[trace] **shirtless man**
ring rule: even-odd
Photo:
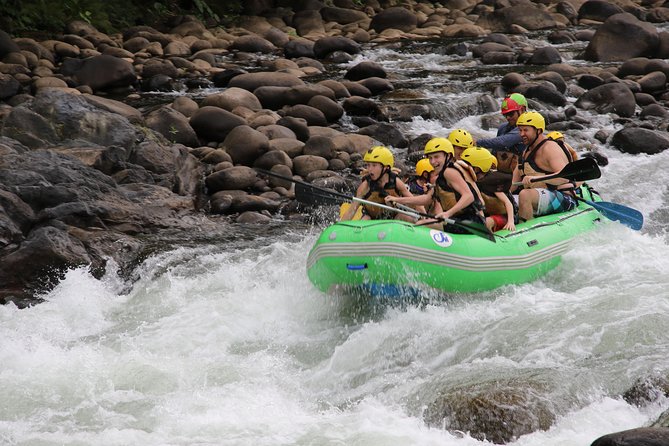
[[[544,136],[545,126],[545,121],[542,115],[537,112],[525,112],[517,119],[517,124],[523,144],[527,147],[522,154],[518,164],[513,173],[513,182],[523,182],[523,188],[518,195],[519,205],[518,215],[521,220],[529,220],[535,217],[571,210],[575,207],[577,203],[574,197],[574,183],[564,178],[555,178],[544,181],[537,181],[546,176],[558,173],[569,163],[573,160],[568,150],[564,149],[554,141]]]

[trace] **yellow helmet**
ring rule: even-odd
[[[421,176],[426,172],[431,172],[435,169],[434,168],[430,163],[428,159],[424,158],[420,160],[419,160],[416,165],[416,174],[417,176]]]
[[[461,155],[461,159],[465,161],[474,167],[478,167],[483,173],[490,171],[491,168],[496,168],[497,164],[496,158],[487,149],[480,147],[470,147],[465,149]]]
[[[553,140],[557,140],[561,138],[564,138],[564,136],[561,132],[557,131],[552,131],[548,133],[547,132],[546,137]]]
[[[473,139],[470,133],[463,129],[455,129],[449,134],[448,139],[452,144],[451,145],[465,148],[473,146]]]
[[[543,116],[539,113],[535,111],[524,112],[524,113],[520,115],[516,123],[516,126],[523,126],[521,125],[530,126],[545,131],[545,120]]]
[[[394,167],[394,158],[392,152],[387,148],[383,146],[374,146],[367,151],[362,159],[366,162],[374,162],[379,163],[390,168]]]
[[[454,151],[452,143],[448,139],[441,137],[437,137],[429,140],[425,145],[424,154],[428,155],[432,153],[442,152],[449,153],[454,155]]]

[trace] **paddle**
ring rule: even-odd
[[[617,221],[629,227],[634,230],[639,230],[642,228],[644,219],[642,213],[637,210],[617,203],[609,202],[594,202],[579,197],[575,197],[579,200],[591,206],[600,212],[604,216],[613,221]]]
[[[255,169],[260,173],[295,183],[295,195],[299,202],[312,205],[333,204],[338,204],[348,201],[354,201],[359,203],[378,207],[383,209],[417,218],[421,217],[430,218],[448,223],[466,230],[471,233],[485,238],[493,242],[496,242],[494,235],[485,225],[468,222],[464,222],[446,218],[440,218],[411,209],[405,210],[366,200],[353,196],[344,194],[333,190],[321,187],[299,180],[272,172],[260,169]]]
[[[578,182],[601,178],[601,172],[595,160],[591,158],[581,158],[581,159],[568,163],[560,172],[536,178],[533,178],[529,181],[534,182],[543,181],[555,178],[565,178],[569,180]],[[520,182],[514,182],[513,186],[519,186],[523,184]]]

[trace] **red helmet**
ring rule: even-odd
[[[522,106],[517,102],[509,97],[506,97],[502,102],[501,109],[501,113],[504,115],[516,111],[522,111]]]

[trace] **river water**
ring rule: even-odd
[[[504,382],[532,384],[552,416],[550,425],[512,440],[513,445],[587,445],[602,434],[649,424],[669,407],[666,399],[641,407],[630,405],[619,396],[637,380],[669,373],[669,266],[667,226],[669,154],[630,156],[598,143],[610,162],[595,185],[606,199],[638,208],[647,217],[645,229],[637,233],[614,223],[579,239],[558,268],[537,282],[474,295],[439,297],[420,304],[373,305],[341,296],[327,296],[313,289],[305,274],[305,259],[322,226],[279,221],[246,234],[223,243],[177,249],[149,258],[138,271],[139,280],[129,285],[117,277],[112,264],[103,280],[95,280],[84,268],[70,271],[64,281],[40,305],[20,311],[11,305],[0,307],[0,444],[41,446],[62,445],[478,445],[490,443],[425,421],[425,414],[438,393]],[[463,114],[457,100],[470,104],[496,79],[493,66],[478,70],[459,57],[434,55],[436,47],[404,52],[387,48],[368,49],[363,57],[387,62],[396,76],[428,97],[440,119],[416,119],[405,127],[407,134],[440,133],[462,126],[483,137],[494,133],[480,129],[480,116]],[[574,144],[589,142],[598,128],[616,129],[608,117],[592,117],[596,128],[567,133]],[[571,47],[562,50],[570,58]]]

